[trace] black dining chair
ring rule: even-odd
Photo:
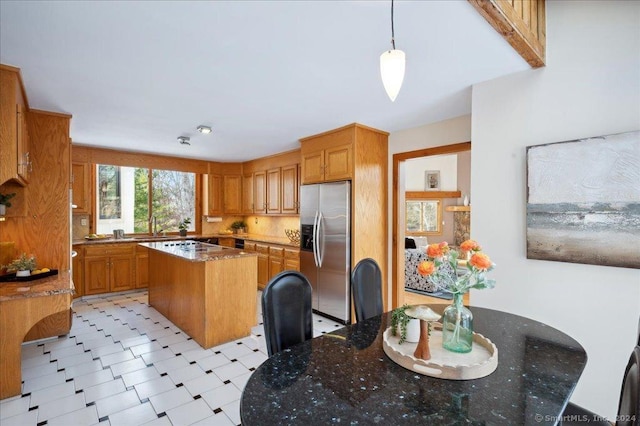
[[[414,239],[409,237],[405,237],[405,249],[416,249],[416,243]]]
[[[307,278],[301,273],[294,271],[284,271],[272,278],[262,292],[262,309],[266,343],[269,356],[302,342],[312,338],[312,288]]]
[[[640,323],[639,321],[638,336],[635,347],[632,352],[623,376],[617,416],[615,426],[636,426],[640,425],[640,339]],[[583,419],[589,419],[589,425],[596,425],[611,426],[610,422],[604,420],[602,416],[596,416],[596,414],[582,407],[569,403],[563,413],[563,418],[568,420],[562,422],[563,426],[583,425],[585,421],[579,422]]]
[[[380,268],[374,259],[368,258],[359,261],[352,272],[351,279],[351,288],[356,317],[357,322],[382,314],[383,310],[382,301],[382,277]]]

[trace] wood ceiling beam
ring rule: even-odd
[[[546,53],[546,37],[545,0],[467,0],[494,28],[527,62],[533,68],[545,67]]]

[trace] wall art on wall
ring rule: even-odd
[[[425,191],[431,191],[440,190],[440,171],[427,170],[425,173]]]
[[[640,268],[640,130],[626,133],[527,147],[527,258],[633,268]]]

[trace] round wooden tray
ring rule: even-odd
[[[454,380],[467,380],[480,378],[490,375],[498,366],[498,349],[490,340],[478,333],[474,333],[471,352],[464,354],[451,352],[442,347],[442,336],[441,325],[437,324],[436,327],[432,327],[429,344],[432,359],[428,360],[417,359],[413,356],[417,343],[404,342],[401,346],[399,342],[399,336],[393,336],[390,327],[383,333],[383,349],[385,353],[391,360],[405,368],[420,374],[440,378]]]

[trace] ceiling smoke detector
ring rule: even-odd
[[[185,136],[181,136],[177,138],[180,144],[185,145],[190,145],[190,138]]]
[[[197,128],[198,131],[203,134],[208,134],[212,133],[212,128],[207,126],[201,125],[200,124]]]

